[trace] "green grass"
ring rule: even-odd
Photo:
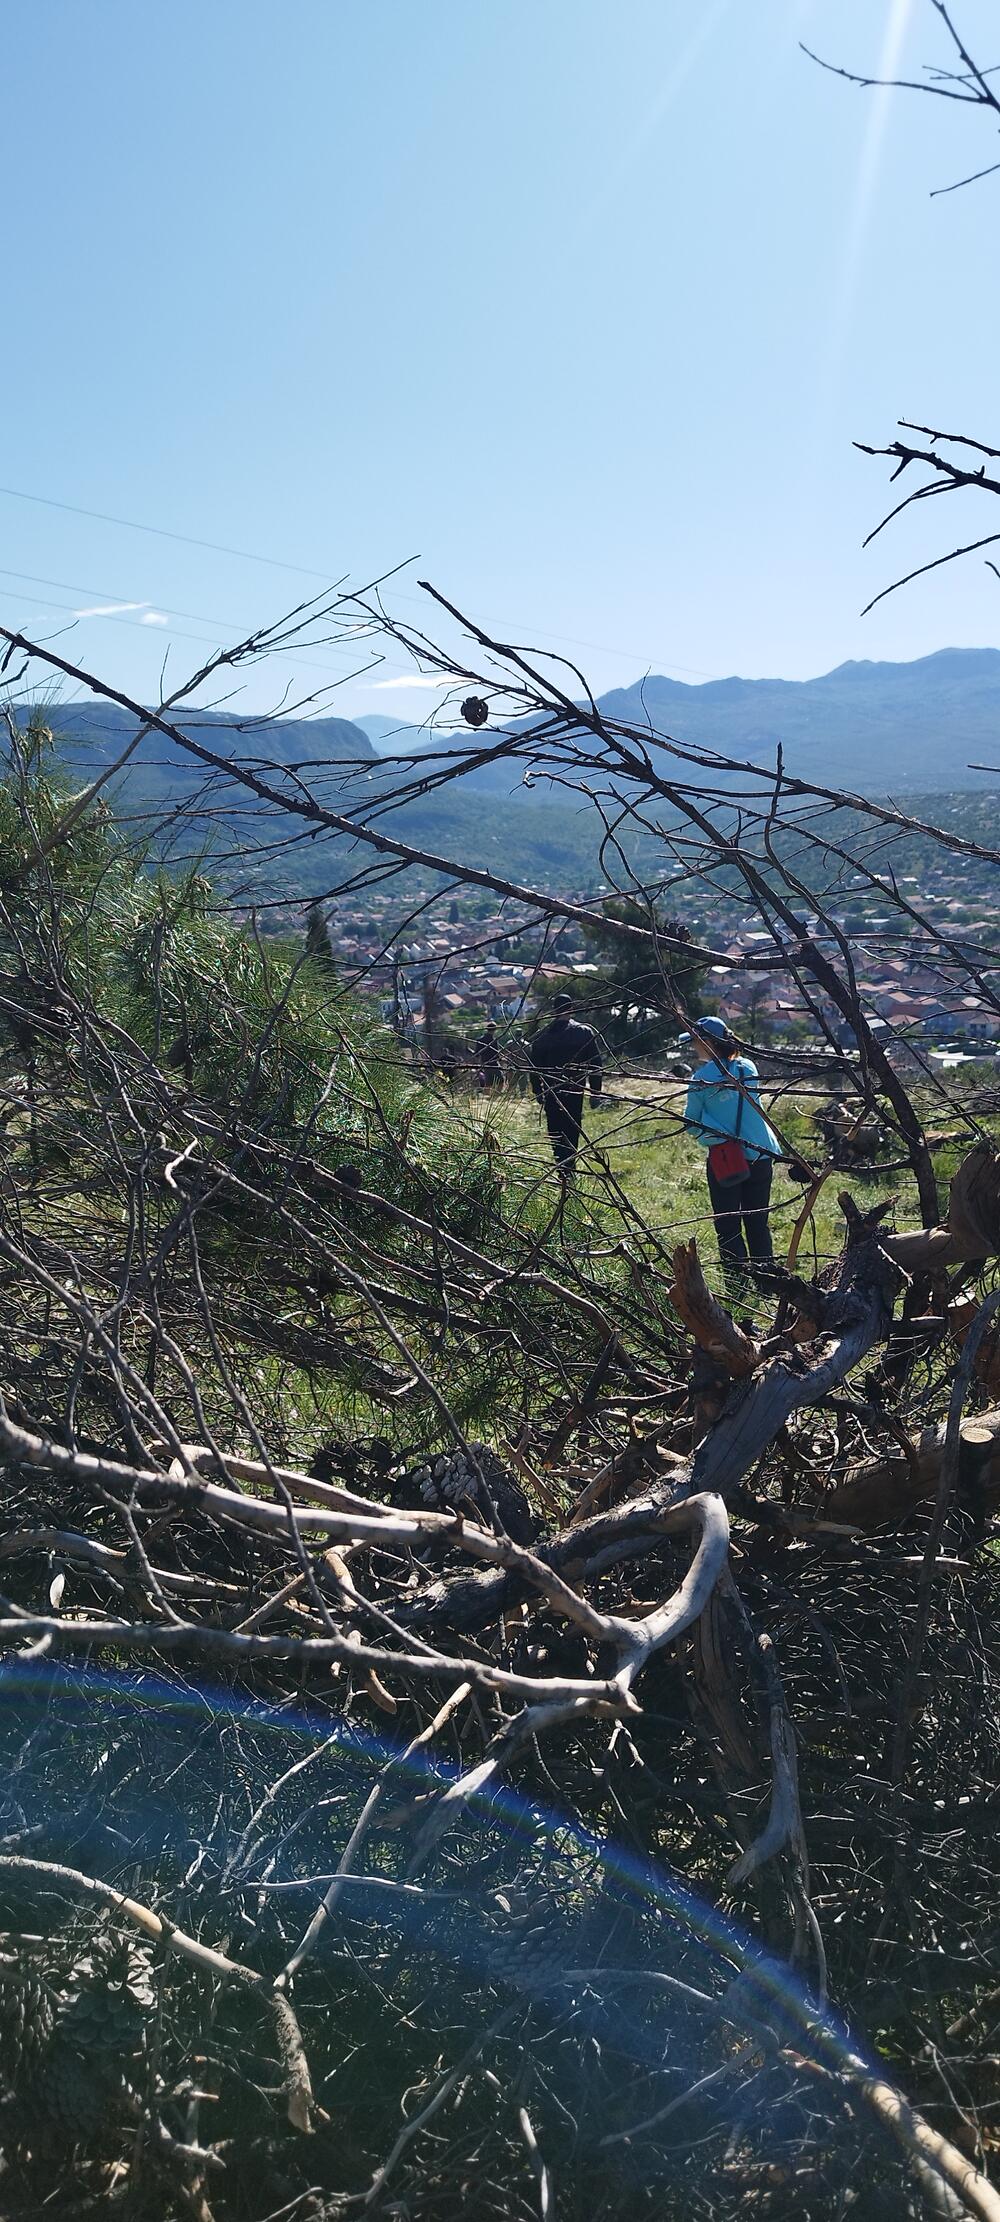
[[[704,1152],[680,1126],[686,1086],[660,1081],[612,1081],[598,1107],[587,1106],[578,1180],[562,1229],[567,1248],[584,1247],[598,1266],[601,1252],[625,1240],[630,1250],[653,1255],[695,1235],[710,1283],[719,1284],[717,1251],[708,1198]],[[891,1141],[877,1153],[888,1169],[857,1175],[835,1170],[825,1182],[801,1242],[797,1269],[807,1277],[840,1255],[845,1221],[837,1199],[846,1190],[863,1210],[890,1196],[895,1202],[888,1226],[918,1225],[920,1216],[913,1176],[898,1166],[903,1151]],[[504,1096],[460,1098],[456,1109],[474,1131],[490,1133],[495,1157],[505,1164],[511,1211],[518,1191],[535,1202],[547,1194],[555,1211],[558,1193],[544,1124],[533,1102]],[[812,1121],[815,1098],[783,1095],[779,1110],[765,1089],[763,1104],[780,1123],[782,1134],[816,1166],[823,1166],[822,1145]],[[804,1199],[804,1190],[779,1165],[773,1183],[771,1221],[776,1256],[785,1257]],[[948,1182],[966,1146],[953,1144],[934,1153],[943,1211],[946,1207]]]

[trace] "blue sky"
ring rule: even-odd
[[[0,603],[6,621],[60,638],[60,651],[151,700],[167,648],[170,686],[212,646],[346,573],[357,580],[418,555],[398,589],[400,614],[420,618],[417,576],[427,576],[485,623],[578,656],[598,689],[629,682],[646,667],[683,677],[818,673],[851,656],[910,658],[944,645],[997,641],[1000,586],[979,560],[915,585],[862,621],[860,606],[898,570],[939,550],[943,534],[991,530],[989,507],[934,507],[863,554],[886,484],[851,439],[891,437],[897,415],[961,426],[995,442],[999,178],[939,200],[929,190],[995,156],[985,125],[939,101],[858,92],[820,73],[798,51],[799,38],[862,68],[892,51],[905,71],[944,54],[927,0],[434,0],[171,0],[160,8],[125,0],[40,0],[5,19],[6,330],[0,359],[5,487],[303,567],[285,570],[0,494]],[[337,690],[331,711],[427,714],[427,693],[385,684],[407,675],[399,661]],[[959,18],[989,63],[990,0],[957,0]],[[262,674],[242,699],[262,708],[274,685]]]

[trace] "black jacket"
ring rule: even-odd
[[[528,1046],[531,1085],[540,1103],[546,1094],[581,1094],[588,1083],[593,1098],[600,1093],[603,1072],[601,1053],[597,1038],[591,1029],[572,1017],[555,1017]]]

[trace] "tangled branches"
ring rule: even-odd
[[[4,2134],[13,2213],[67,2188],[75,2148],[80,2209],[115,2190],[202,2218],[375,2210],[598,2213],[826,2213],[864,2164],[872,2213],[997,2213],[984,2167],[993,2142],[991,1920],[995,1894],[997,1421],[992,1279],[1000,1246],[1000,1178],[985,1107],[935,1081],[918,1048],[875,1021],[837,890],[862,879],[943,986],[998,1011],[995,951],[925,915],[896,882],[892,848],[912,837],[988,864],[984,847],[871,804],[634,728],[443,606],[442,643],[343,593],[305,624],[386,634],[489,711],[472,741],[392,767],[376,798],[286,761],[259,725],[251,763],[221,726],[131,706],[200,775],[199,810],[247,797],[260,850],[303,826],[349,854],[352,886],[406,866],[430,908],[464,883],[513,901],[535,954],[592,910],[407,840],[406,805],[498,761],[572,791],[593,813],[615,902],[599,916],[675,1025],[683,964],[778,971],[817,1029],[812,1049],[772,1053],[769,1115],[793,1154],[819,1069],[851,1088],[847,1136],[885,1137],[899,1224],[844,1187],[839,1253],[817,1232],[844,1123],[813,1124],[810,1188],[793,1205],[785,1268],[733,1313],[710,1288],[700,1230],[643,1214],[615,1163],[642,1096],[621,1095],[621,1129],[589,1130],[575,1189],[508,1128],[448,1091],[312,948],[225,918],[202,874],[154,867],[171,825],[130,849],[96,791],[61,794],[38,723],[11,707],[0,969],[5,1040],[0,1273],[3,1642],[10,1695],[4,1752],[0,2014],[12,2033]],[[664,923],[660,895],[678,871],[735,904],[767,941],[727,951]],[[681,1123],[668,1076],[620,1072],[616,1087],[657,1087],[666,1122]],[[106,2027],[88,2092],[85,2030]]]

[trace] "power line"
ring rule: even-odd
[[[9,578],[32,584],[42,584],[59,591],[95,597],[99,600],[127,605],[130,597],[76,582],[55,581],[48,578],[0,567],[0,578]],[[230,621],[219,620],[204,613],[182,610],[159,600],[152,606],[161,609],[166,615],[216,627],[221,631],[235,634],[238,639],[245,638],[250,629],[238,627]],[[140,620],[110,611],[100,621],[131,625],[146,630],[151,629]],[[619,655],[634,664],[639,658],[626,651],[612,650],[592,642],[574,641],[574,645],[591,648],[603,653]],[[46,607],[60,608],[65,605],[44,602],[39,598],[15,593],[11,597]],[[202,637],[183,633],[171,626],[171,638],[200,642]],[[696,668],[673,665],[669,669],[693,672]],[[313,659],[308,667],[334,669],[329,665],[319,665]],[[698,676],[710,678],[715,674],[700,672]],[[554,636],[566,642],[573,636]],[[409,601],[416,597],[403,596]]]
[[[143,625],[141,620],[120,614],[108,614],[100,619],[100,623],[111,623],[143,630],[147,637],[165,637],[171,640],[181,639],[191,641],[198,645],[211,648],[214,644],[210,636],[197,636],[181,631],[172,625],[168,628]],[[36,607],[77,619],[77,613],[71,605],[57,602],[45,597],[38,597],[8,590],[9,600],[24,602]]]
[[[168,628],[144,625],[141,619],[119,614],[107,613],[98,622],[130,626],[134,629],[141,629],[149,637],[164,636],[172,640],[183,639],[204,647],[212,648],[215,644],[209,635],[196,636],[180,630],[172,625]],[[80,621],[77,613],[70,605],[56,602],[48,598],[32,596],[15,592],[9,594],[9,599],[28,603],[36,607],[63,614]]]
[[[154,640],[158,637],[165,643],[181,640],[189,641],[204,649],[215,645],[210,636],[189,634],[172,625],[168,628],[157,628],[143,625],[141,620],[123,615],[107,615],[98,622],[122,625],[143,631],[146,637]],[[364,676],[364,671],[359,673],[338,671],[336,666],[295,654],[285,666],[294,671],[308,670],[328,672],[333,675],[331,686],[321,692],[333,692],[335,687]],[[25,602],[50,612],[76,618],[76,613],[70,605],[61,604],[48,599],[15,592],[9,595],[10,600]],[[380,658],[377,664],[365,668],[384,668]]]
[[[182,544],[275,568],[293,572],[305,577],[328,580],[328,575],[309,568],[183,534],[75,505],[15,489],[0,487],[0,495],[76,515],[159,537]]]
[[[552,634],[547,637],[560,641],[564,644],[590,649],[594,652],[609,655],[631,663],[633,667],[646,663],[648,658],[639,652],[627,651],[604,644],[563,635]],[[673,663],[663,663],[663,672],[685,672],[692,676],[707,680],[718,679],[725,675]],[[517,630],[530,632],[536,628],[519,628],[505,627],[504,631]],[[546,635],[539,635],[540,640]]]
[[[103,602],[119,604],[123,610],[132,602],[132,597],[102,589],[97,589],[75,582],[57,581],[37,575],[24,573],[0,567],[0,578],[9,578],[32,584],[41,584],[60,591],[94,597]],[[240,634],[242,630],[230,621],[218,620],[204,613],[181,610],[158,600],[153,604],[145,604],[141,606],[160,608],[167,615],[214,626],[221,630]],[[30,599],[35,598],[14,596],[13,598]],[[110,617],[116,613],[112,611],[107,613]]]
[[[328,575],[306,567],[154,526],[20,490],[0,486],[0,495],[165,539],[172,542],[282,570],[313,579],[322,579],[329,583]],[[642,654],[571,636],[540,633],[536,627],[508,623],[503,626],[504,633],[534,634],[541,643],[548,639],[615,657],[634,666],[644,664],[648,659]],[[723,675],[697,668],[667,662],[663,667],[665,672],[685,672],[691,677],[711,680]],[[399,599],[424,608],[422,598],[400,591]],[[199,622],[216,623],[213,619],[201,619],[196,613],[170,612]],[[69,588],[70,591],[92,592],[98,590]],[[11,573],[6,575],[28,577],[22,574]]]
[[[158,630],[139,618],[125,614],[130,608],[155,610],[166,616],[197,622],[233,634],[238,643],[249,636],[252,628],[235,626],[231,621],[218,620],[204,613],[179,610],[165,602],[146,604],[135,603],[128,596],[71,582],[57,581],[0,567],[0,579],[9,578],[32,584],[43,584],[62,592],[95,596],[101,601],[119,606],[103,612],[80,612],[68,605],[4,589],[10,599],[27,602],[35,606],[58,611],[64,610],[81,622],[92,621],[125,625],[148,632]],[[212,647],[216,644],[211,636],[186,633],[171,625],[168,630],[170,639],[184,639],[199,645]],[[329,663],[300,657],[295,659],[300,667],[336,671],[337,667]],[[342,652],[348,661],[352,661],[345,646]]]

